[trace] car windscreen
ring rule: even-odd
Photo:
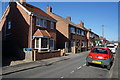
[[[107,48],[114,48],[114,46],[107,46]]]
[[[107,50],[105,49],[99,48],[95,48],[90,52],[97,53],[108,54]]]

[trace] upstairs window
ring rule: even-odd
[[[45,27],[47,27],[47,21],[43,19],[37,18],[36,19],[36,26]]]
[[[81,33],[83,37],[85,34],[85,33],[82,29]]]
[[[36,18],[36,26],[40,26],[40,19],[38,18]]]
[[[43,20],[43,27],[47,27],[47,20]]]
[[[80,29],[77,29],[76,32],[76,34],[80,35]]]
[[[51,22],[50,24],[50,28],[53,29],[54,29],[54,22]]]
[[[93,36],[93,34],[91,32],[90,35],[91,39]]]
[[[8,27],[7,27],[9,31],[11,28],[11,21],[8,21]]]
[[[70,29],[71,33],[75,33],[75,28],[71,27]]]

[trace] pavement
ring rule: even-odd
[[[41,67],[41,66],[50,65],[56,62],[59,62],[59,61],[64,61],[64,60],[67,60],[70,59],[71,57],[78,56],[71,53],[66,53],[67,56],[55,57],[55,58],[43,59],[43,60],[39,60],[39,61],[25,62],[25,63],[20,63],[20,64],[12,65],[12,66],[5,66],[5,67],[2,67],[2,75],[7,75],[7,74],[15,73],[15,72],[24,71],[24,70],[32,69],[37,67]],[[82,53],[86,53],[86,52],[82,52]],[[87,51],[88,52],[88,51]]]
[[[47,59],[42,60],[38,61],[35,61],[23,63],[11,66],[7,66],[2,68],[2,75],[7,75],[8,74],[17,72],[25,70],[32,69],[38,67],[45,66],[46,65],[50,65],[56,62],[57,62],[69,59],[69,57],[65,56],[61,56],[63,57],[58,57]]]

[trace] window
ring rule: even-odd
[[[90,37],[93,38],[93,34],[91,33],[90,32]]]
[[[37,18],[36,19],[36,26],[47,27],[47,21],[43,19]]]
[[[11,29],[11,21],[8,21],[8,29]]]
[[[71,27],[70,29],[71,33],[75,33],[75,28]]]
[[[41,48],[47,48],[48,43],[48,39],[46,38],[41,38]]]
[[[39,38],[36,38],[36,48],[39,48]]]
[[[76,34],[80,35],[80,29],[77,29],[76,32]]]
[[[40,19],[37,18],[36,21],[36,25],[39,26],[40,26]]]
[[[51,22],[50,25],[51,29],[54,29],[54,22]]]
[[[47,21],[45,20],[43,20],[43,27],[47,27]]]
[[[90,52],[97,53],[108,54],[107,50],[99,48],[95,48]]]
[[[81,33],[83,37],[85,34],[85,33],[82,29]]]
[[[43,38],[39,37],[41,38],[36,37],[35,40],[35,49],[48,49],[50,47],[48,47],[49,45],[48,42],[49,44],[48,39],[49,38]]]

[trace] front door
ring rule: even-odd
[[[50,41],[50,49],[53,50],[54,50],[54,39],[51,38]]]

